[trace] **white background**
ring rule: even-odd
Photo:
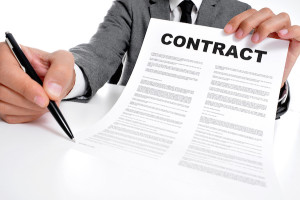
[[[97,29],[98,25],[106,14],[112,3],[112,0],[87,0],[83,1],[65,0],[48,0],[44,1],[38,0],[1,0],[0,9],[0,41],[4,41],[4,34],[6,30],[12,32],[19,43],[28,46],[33,47],[52,52],[59,49],[63,49],[67,50],[72,47],[81,43],[88,42],[90,38]],[[290,14],[293,24],[300,24],[299,0],[242,0],[248,3],[254,8],[259,9],[265,7],[270,7],[275,13],[286,12]],[[291,74],[289,80],[291,87],[292,100],[290,110],[300,112],[300,81],[298,77],[300,76],[300,61],[298,61]]]
[[[97,29],[98,25],[102,20],[111,5],[112,0],[87,0],[83,1],[59,0],[0,0],[0,41],[4,41],[4,32],[9,31],[13,33],[19,43],[51,52],[60,49],[68,49],[80,43],[87,42],[92,35]],[[291,131],[287,130],[285,125],[278,128],[276,140],[281,142],[275,150],[277,171],[280,181],[283,186],[283,190],[288,199],[299,199],[299,168],[300,164],[299,159],[299,134],[295,131]],[[291,74],[289,79],[291,87],[292,97],[292,101],[289,115],[285,115],[279,122],[284,124],[288,122],[290,128],[294,130],[300,130],[299,123],[300,103],[300,64],[299,59]],[[293,24],[300,24],[299,0],[243,0],[255,8],[270,7],[275,13],[286,12],[290,14]],[[113,176],[113,170],[103,169],[103,177],[99,175],[102,171],[101,165],[92,165],[96,162],[89,162],[85,160],[77,166],[71,166],[76,171],[71,175],[78,174],[73,179],[78,178],[74,184],[65,184],[73,186],[78,184],[78,193],[85,189],[80,187],[78,180],[82,181],[89,186],[90,177],[100,178]],[[4,179],[4,184],[9,186],[15,180],[21,180],[19,186],[22,185],[24,177],[32,178],[29,174],[23,173],[23,169],[30,166],[30,163],[25,166],[21,166],[15,165],[11,166],[12,172],[17,172],[14,179]],[[33,131],[33,127],[28,127],[29,138],[37,137],[35,141],[42,141],[42,144],[47,144],[44,137],[49,137],[49,141],[56,140],[52,135],[48,134],[40,136]],[[53,189],[42,188],[43,183],[37,189],[37,193],[50,195],[48,199],[57,195],[57,191]],[[60,152],[54,151],[57,153],[52,152],[42,165],[53,166],[59,168],[47,160],[56,160],[54,156],[60,156]],[[34,150],[25,150],[25,156],[19,159],[15,159],[16,163],[20,163],[28,158],[32,158],[32,152],[39,153]],[[83,165],[88,166],[92,169],[85,173],[76,173]],[[123,182],[113,183],[107,178],[105,184],[110,184],[120,189]],[[39,169],[35,176],[45,177],[46,171]],[[3,123],[0,132],[11,129],[13,128]],[[67,163],[78,163],[79,158],[77,154],[72,162],[63,161]],[[89,109],[94,110],[91,103],[86,107],[79,107],[83,110]],[[89,119],[97,119],[98,113],[92,113]],[[55,182],[56,188],[60,188],[65,183]],[[19,139],[11,138],[14,142],[6,142],[8,147]],[[138,181],[140,177],[129,177],[134,181]],[[72,120],[72,112],[67,118]],[[98,184],[90,188],[98,189]],[[87,123],[86,118],[82,118],[82,121]],[[48,124],[44,127],[51,127],[51,123]],[[71,103],[64,106],[69,106],[73,108]],[[10,149],[19,149],[14,147],[13,145]],[[94,172],[98,172],[98,176],[95,176]],[[64,193],[61,188],[58,192]],[[24,191],[31,186],[26,186]],[[52,177],[52,181],[58,177]],[[34,127],[40,129],[39,125]],[[62,176],[61,172],[57,175]],[[14,190],[15,186],[10,188]],[[105,193],[109,194],[110,190]],[[49,169],[45,167],[41,169]],[[8,177],[12,175],[8,173]],[[76,106],[77,111],[79,106]]]

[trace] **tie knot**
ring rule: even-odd
[[[194,3],[190,0],[186,0],[182,1],[179,5],[179,6],[181,9],[183,13],[187,13],[190,14],[194,5]]]
[[[188,23],[191,24],[192,22],[191,14],[194,4],[191,0],[186,0],[182,1],[179,5],[180,9],[181,7],[182,13],[181,17],[180,22]]]

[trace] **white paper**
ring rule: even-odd
[[[221,29],[190,25],[181,23],[152,19],[149,26],[138,60],[130,80],[118,101],[109,113],[102,120],[89,130],[85,131],[91,133],[80,140],[81,148],[86,149],[96,155],[106,156],[121,163],[148,170],[158,174],[166,174],[180,180],[199,185],[199,197],[207,199],[228,199],[232,200],[249,199],[253,200],[280,199],[280,194],[274,173],[272,157],[273,133],[278,96],[287,54],[288,42],[280,40],[267,39],[257,46],[250,42],[250,36],[240,41],[235,39],[233,35],[225,35]]]

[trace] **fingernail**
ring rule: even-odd
[[[260,38],[258,33],[254,33],[252,37],[252,41],[256,43],[258,42]]]
[[[57,98],[59,98],[61,94],[62,90],[62,87],[58,84],[51,82],[47,84],[47,89],[51,96],[53,96]]]
[[[232,25],[228,24],[227,24],[224,29],[225,32],[227,33],[231,33],[232,29],[233,29]]]
[[[39,96],[36,96],[34,99],[35,104],[36,104],[41,107],[43,108],[47,105],[45,105],[46,102],[43,97]]]
[[[279,33],[282,35],[286,35],[288,33],[288,29],[282,29],[284,30],[280,30]]]
[[[243,34],[243,30],[240,28],[239,28],[235,35],[237,38],[242,38]]]

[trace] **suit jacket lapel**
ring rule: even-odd
[[[149,9],[151,18],[155,18],[167,20],[170,20],[170,11],[169,0],[150,0],[150,5]]]
[[[200,7],[197,18],[195,24],[200,25],[208,26],[212,26],[216,18],[216,4],[217,4],[219,0],[203,0],[203,1]]]

